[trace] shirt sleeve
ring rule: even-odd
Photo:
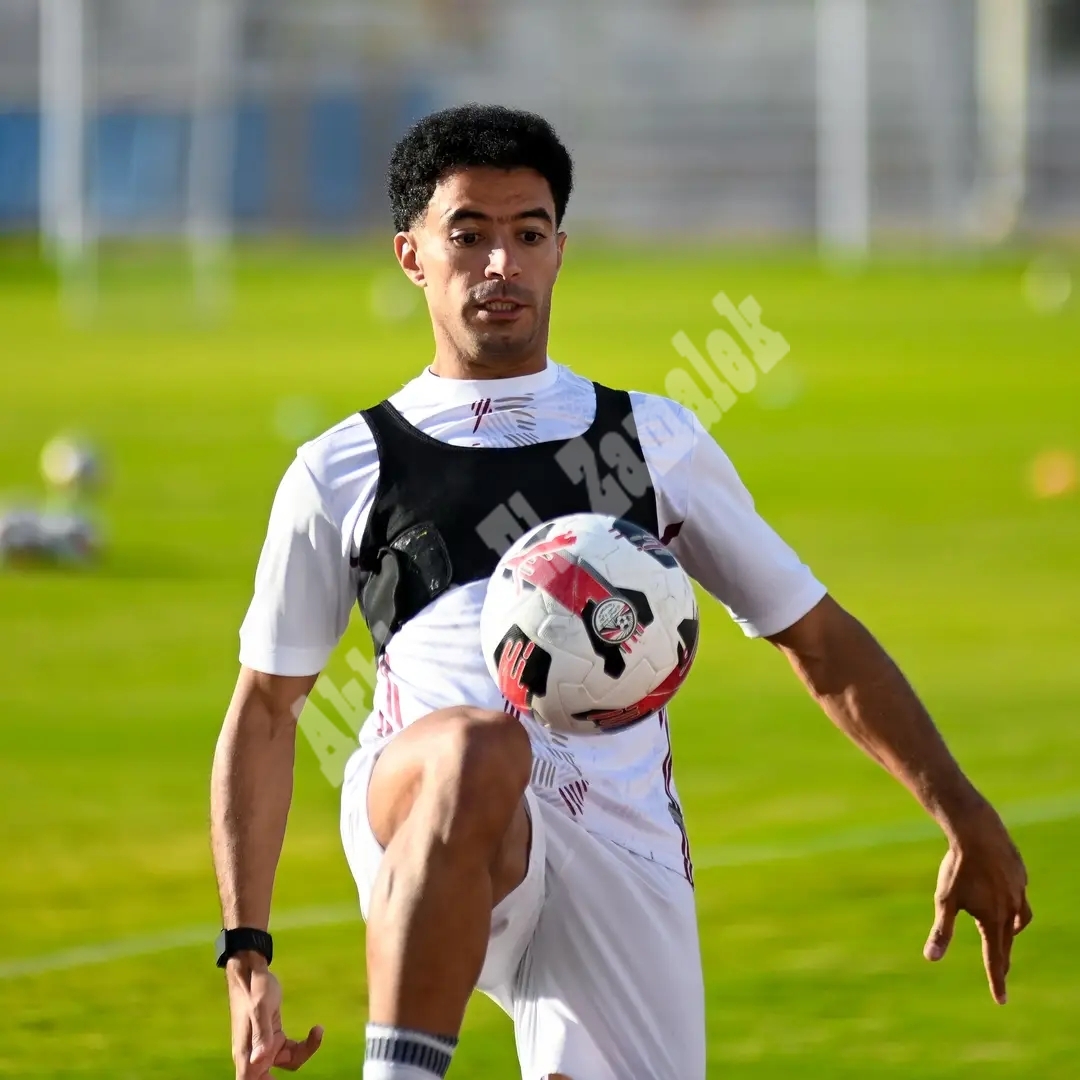
[[[639,437],[657,490],[660,533],[688,573],[722,604],[748,637],[768,636],[786,629],[808,612],[826,595],[826,590],[795,552],[757,512],[752,498],[726,454],[690,411],[664,399],[651,398],[641,402],[646,421],[638,420]]]
[[[264,673],[286,676],[314,675],[321,671],[346,629],[355,592],[341,528],[327,508],[321,489],[305,462],[299,456],[289,465],[276,494],[255,578],[254,594],[240,631],[240,663]]]

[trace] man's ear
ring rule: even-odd
[[[417,241],[414,232],[399,233],[394,237],[395,253],[399,264],[405,273],[413,283],[420,287],[425,287],[426,279],[419,259]]]
[[[557,269],[561,269],[561,267],[564,255],[564,250],[567,238],[567,234],[564,232],[559,232],[557,235]]]

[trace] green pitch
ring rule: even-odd
[[[1069,487],[1069,455],[1080,456],[1080,302],[1041,316],[1024,302],[1021,264],[880,268],[860,277],[831,276],[804,260],[744,261],[673,252],[654,258],[572,252],[556,296],[553,356],[613,384],[662,391],[680,329],[700,347],[721,321],[710,301],[721,289],[737,302],[752,294],[792,351],[714,427],[768,518],[900,661],[976,782],[1011,815],[1030,868],[1035,922],[1017,943],[1007,1008],[991,1005],[970,922],[937,968],[921,959],[941,841],[923,832],[912,800],[832,730],[769,646],[745,641],[714,602],[705,603],[705,641],[692,678],[673,706],[676,772],[697,860],[712,1076],[1075,1078],[1080,1057],[1080,724],[1080,494],[1036,497]],[[235,675],[236,641],[275,483],[309,427],[328,424],[394,390],[427,360],[431,344],[423,311],[405,314],[385,254],[260,254],[240,262],[234,309],[224,325],[202,330],[156,307],[117,314],[108,304],[96,328],[69,329],[58,314],[50,278],[24,254],[0,253],[0,492],[35,491],[38,450],[51,433],[74,426],[103,447],[112,478],[102,505],[112,545],[98,573],[0,573],[0,1075],[14,1077],[229,1078],[227,1003],[210,955],[217,914],[206,827],[209,760]],[[359,1076],[365,1002],[362,925],[343,919],[355,897],[337,838],[337,794],[301,739],[294,804],[274,909],[302,924],[277,936],[289,1029],[325,1024],[326,1042],[305,1076]],[[510,1023],[482,1000],[471,1009],[453,1077],[515,1076]],[[346,649],[369,646],[356,625],[328,672],[339,687],[350,680]],[[100,944],[105,952],[67,954],[48,971],[43,957]]]

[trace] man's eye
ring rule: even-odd
[[[460,246],[473,246],[479,238],[479,234],[474,232],[458,233],[452,238],[454,243]]]
[[[535,244],[541,242],[544,238],[544,234],[534,230],[528,230],[522,233],[522,239],[528,244]]]

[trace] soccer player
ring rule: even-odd
[[[488,675],[478,638],[481,601],[499,555],[531,523],[574,511],[616,512],[658,536],[751,637],[765,637],[781,651],[830,720],[912,792],[949,839],[935,894],[936,916],[924,954],[933,961],[945,954],[959,910],[978,921],[992,996],[1002,1004],[1013,937],[1030,921],[1024,865],[999,816],[964,776],[905,678],[867,630],[830,597],[808,568],[761,518],[731,464],[691,411],[666,398],[599,387],[547,357],[551,296],[565,250],[561,225],[572,185],[571,159],[550,126],[536,115],[473,104],[427,116],[408,132],[393,152],[388,175],[398,263],[427,300],[436,346],[431,364],[387,401],[360,412],[300,448],[278,489],[241,638],[239,679],[218,744],[212,778],[213,847],[224,917],[218,964],[226,966],[236,1075],[248,1080],[302,1065],[320,1046],[321,1028],[294,1042],[282,1031],[281,988],[269,970],[271,894],[291,797],[296,705],[309,692],[358,603],[379,652],[374,708],[346,770],[341,809],[341,835],[367,923],[369,1009],[364,1080],[429,1080],[447,1073],[469,995],[479,986],[512,1015],[523,1080],[700,1080],[705,1074],[705,1016],[690,855],[674,781],[666,711],[618,732],[595,738],[558,737],[509,705]]]

